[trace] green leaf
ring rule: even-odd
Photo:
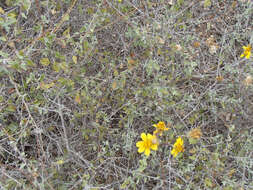
[[[68,21],[69,19],[69,14],[65,15],[62,19],[64,20],[62,21]]]
[[[4,101],[4,97],[2,96],[0,96],[0,103]]]
[[[52,66],[52,68],[55,72],[59,72],[60,70],[60,66],[58,62],[54,62]]]
[[[22,1],[23,7],[23,9],[26,10],[27,14],[31,6],[31,1],[29,0],[24,0]]]
[[[9,104],[6,109],[6,111],[12,112],[16,112],[16,106],[12,104]]]
[[[47,58],[42,58],[40,61],[40,63],[44,66],[48,66],[50,64],[50,60]]]
[[[204,8],[207,8],[211,6],[212,5],[211,0],[205,0],[204,3]]]
[[[208,187],[213,187],[213,184],[210,178],[205,178],[205,186]]]
[[[72,59],[75,64],[77,64],[77,56],[73,56]]]
[[[87,51],[89,48],[89,42],[88,41],[84,41],[83,43],[83,47],[84,51]]]
[[[196,156],[194,154],[193,156],[189,156],[189,159],[194,160],[196,160]]]
[[[198,141],[198,139],[190,138],[189,139],[189,143],[192,144],[196,144]]]
[[[0,56],[5,57],[3,58],[8,58],[9,56],[10,55],[2,51],[0,51]]]
[[[0,40],[6,42],[8,40],[4,37],[2,36],[1,35]]]

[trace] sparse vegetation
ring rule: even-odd
[[[2,0],[0,4],[0,183],[0,189],[42,189],[68,190],[133,189],[189,189],[209,189],[240,190],[253,189],[252,153],[253,147],[252,135],[253,129],[253,92],[252,77],[253,73],[251,49],[253,42],[253,2],[249,0],[114,0]],[[140,154],[136,145],[143,133],[152,136],[153,151]]]

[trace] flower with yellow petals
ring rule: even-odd
[[[160,134],[161,137],[164,130],[165,131],[166,131],[170,128],[166,128],[166,126],[164,122],[163,121],[159,121],[158,123],[153,125],[156,129],[153,133],[154,135],[159,134]]]
[[[184,144],[183,146],[184,142],[183,139],[180,137],[178,138],[177,139],[174,145],[173,144],[173,148],[171,152],[171,153],[173,156],[174,157],[175,157],[179,154],[177,153],[184,152]]]
[[[138,146],[138,151],[139,153],[143,153],[144,151],[144,153],[147,157],[149,156],[151,151],[149,150],[151,149],[156,151],[158,148],[158,141],[156,136],[154,135],[142,133],[141,136],[142,141],[138,141],[136,144],[137,148]]]
[[[244,57],[245,56],[248,60],[250,58],[251,54],[251,49],[252,49],[251,45],[247,45],[249,46],[243,46],[244,51],[243,54],[242,53],[240,57]]]

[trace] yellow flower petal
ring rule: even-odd
[[[159,132],[157,128],[153,133],[153,135],[155,135]]]
[[[147,134],[143,133],[141,135],[141,139],[144,141],[146,141],[147,136],[145,135]]]
[[[150,154],[150,150],[151,149],[147,148],[146,147],[144,155],[145,154],[147,156],[151,155]]]
[[[157,150],[158,148],[158,144],[153,144],[153,146],[152,144],[150,148],[153,150]]]
[[[148,140],[152,141],[154,137],[154,136],[148,133],[147,136],[147,140]]]
[[[171,155],[172,153],[173,157],[176,157],[178,153],[179,152],[174,151],[176,150],[174,148],[171,152]]]
[[[143,146],[139,148],[138,151],[140,153],[144,152],[145,151],[145,147]]]
[[[249,59],[251,54],[251,52],[248,52],[248,54],[246,56],[247,59]]]
[[[141,147],[144,146],[144,142],[142,141],[138,141],[136,144],[137,147]]]
[[[180,137],[176,140],[176,144],[178,144],[183,145],[183,141],[181,137]]]

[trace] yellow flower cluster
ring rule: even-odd
[[[153,125],[156,129],[153,133],[153,135],[148,133],[142,133],[141,136],[142,141],[138,141],[136,144],[136,145],[138,148],[138,152],[140,153],[144,153],[148,158],[149,154],[150,156],[151,150],[158,150],[159,140],[158,135],[161,136],[162,136],[163,132],[169,130],[169,124],[167,128],[166,125],[163,121],[159,121],[158,123]],[[182,138],[180,137],[178,137],[174,145],[173,146],[173,150],[172,148],[171,153],[175,158],[180,152],[184,152],[184,142]],[[195,132],[197,136],[201,135],[200,133],[196,133],[196,130]]]
[[[240,57],[244,57],[245,55],[245,58],[249,59],[251,55],[251,49],[252,49],[251,45],[247,45],[249,46],[243,46],[244,51],[241,55]]]

